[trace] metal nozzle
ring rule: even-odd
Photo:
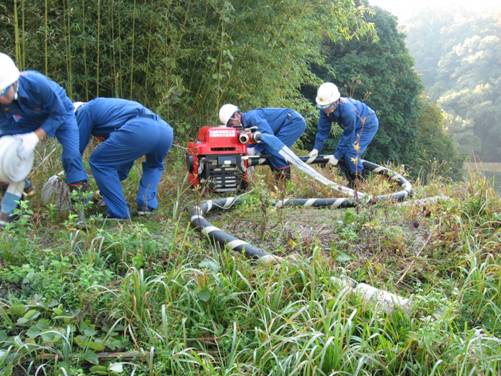
[[[239,141],[241,144],[245,144],[249,143],[250,139],[250,134],[247,132],[243,132],[239,134]]]

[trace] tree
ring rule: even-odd
[[[14,56],[21,67],[30,67],[46,73],[64,86],[73,99],[84,100],[97,96],[118,96],[137,100],[157,110],[175,126],[177,137],[193,136],[200,125],[217,122],[217,108],[226,101],[234,102],[245,108],[252,106],[292,106],[300,109],[308,105],[297,90],[301,84],[311,79],[309,64],[320,59],[320,42],[324,36],[337,41],[364,33],[366,26],[359,9],[351,0],[313,0],[306,3],[298,0],[269,1],[265,0],[159,0],[145,1],[115,0],[111,1],[37,0],[30,2],[16,0],[0,5],[0,41],[4,51]]]
[[[464,158],[458,153],[456,144],[448,134],[445,129],[445,118],[443,112],[438,106],[423,95],[420,98],[420,107],[419,116],[417,120],[416,147],[416,158],[411,167],[412,173],[426,179],[430,172],[430,162],[434,162],[439,172],[442,176],[458,178],[462,175],[462,167]]]
[[[428,94],[446,111],[446,127],[459,143],[463,153],[475,154],[485,161],[501,161],[501,92],[501,26],[501,20],[499,16],[462,11],[454,13],[438,13],[432,14],[428,12],[417,15],[408,25],[408,45],[416,59],[418,71],[422,74]]]
[[[374,8],[373,12],[366,14],[366,21],[374,24],[378,38],[361,38],[334,43],[328,40],[323,41],[326,64],[312,68],[322,80],[337,82],[343,96],[351,96],[364,101],[375,110],[380,121],[380,129],[369,149],[366,158],[379,162],[390,160],[399,163],[412,164],[416,157],[415,139],[417,130],[417,121],[419,114],[419,104],[418,97],[422,87],[419,79],[413,68],[413,62],[405,46],[404,35],[397,31],[397,20],[389,13],[379,8]],[[305,89],[305,94],[314,98],[312,87]]]

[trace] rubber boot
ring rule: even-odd
[[[355,174],[352,174],[344,159],[340,161],[338,165],[341,171],[348,181],[348,182],[347,186],[352,189],[355,187],[355,182],[356,178]]]

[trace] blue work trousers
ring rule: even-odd
[[[305,119],[298,113],[292,110],[287,116],[287,120],[278,131],[275,135],[281,142],[290,148],[303,133],[306,127]],[[256,146],[256,153],[261,154],[266,153],[271,166],[275,169],[285,169],[288,165],[284,158],[279,155],[278,150],[271,145],[268,145],[264,143],[261,143]]]
[[[128,175],[134,161],[144,155],[143,172],[136,198],[136,202],[140,210],[155,210],[158,206],[157,188],[161,178],[164,168],[163,160],[172,146],[173,140],[173,130],[164,120],[141,117],[137,117],[128,121],[119,129],[111,133],[109,137],[97,147],[91,155],[89,162],[95,179],[105,203],[107,207],[108,215],[114,218],[130,218],[130,211],[122,189],[121,183]]]
[[[62,147],[62,152],[61,159],[66,177],[66,182],[69,184],[85,181],[87,181],[87,175],[84,168],[81,154],[79,148],[79,129],[76,120],[74,116],[68,116],[64,124],[62,125],[56,130],[55,135]]]
[[[355,142],[350,145],[349,146],[344,156],[340,161],[340,163],[344,163],[349,169],[350,173],[354,175],[355,174],[361,175],[363,172],[363,165],[361,160],[363,155],[377,132],[379,125],[378,118],[375,116],[370,116],[365,122],[363,126],[356,131],[356,137]],[[359,142],[360,148],[359,152],[356,151],[354,145]],[[354,161],[358,161],[357,165]]]

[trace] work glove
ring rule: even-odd
[[[38,135],[34,132],[29,133],[18,135],[17,138],[21,139],[21,143],[17,149],[17,154],[20,159],[24,160],[29,158],[33,154],[34,150],[37,145],[39,141]]]
[[[317,149],[312,149],[308,155],[308,159],[306,161],[307,164],[311,164],[318,156],[319,152]]]
[[[325,158],[327,159],[327,164],[330,166],[337,166],[339,162],[340,161],[333,156],[335,155],[331,155]]]

